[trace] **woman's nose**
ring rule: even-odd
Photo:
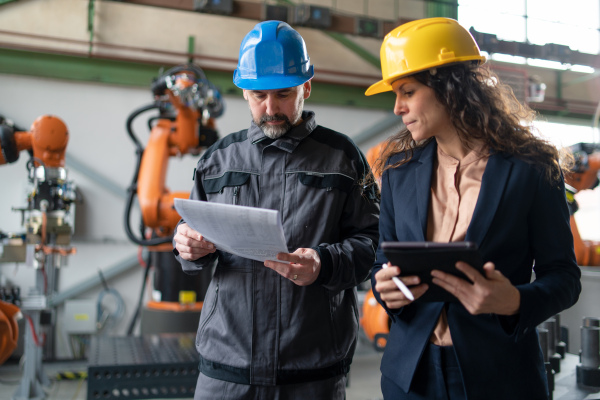
[[[400,95],[397,95],[394,107],[394,114],[400,116],[404,115],[407,111],[406,107],[406,103],[401,99]]]

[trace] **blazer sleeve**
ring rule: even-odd
[[[529,332],[542,322],[568,308],[577,302],[581,289],[581,272],[575,258],[573,240],[570,225],[570,217],[567,206],[563,179],[558,182],[549,182],[540,174],[537,184],[528,222],[530,229],[530,238],[529,242],[534,256],[534,269],[535,277],[531,283],[517,285],[521,298],[520,312],[515,333],[517,338]]]

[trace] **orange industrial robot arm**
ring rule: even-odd
[[[67,211],[76,196],[66,181],[65,157],[69,136],[66,124],[58,117],[51,115],[44,115],[35,119],[28,133],[5,123],[0,126],[0,164],[11,163],[17,161],[21,151],[25,150],[29,151],[31,158],[28,164],[29,179],[34,185],[28,196],[28,208],[20,211],[40,211],[40,217],[32,216],[28,221],[28,241],[37,243],[36,250],[45,254],[58,253],[64,255],[73,254],[76,249],[62,246],[68,242],[64,237],[70,236],[70,228],[65,225],[62,217],[56,219],[60,221],[48,228],[48,215]],[[56,235],[60,240],[56,241],[57,246],[48,243],[48,234]]]
[[[171,69],[153,83],[152,89],[157,99],[155,103],[134,112],[128,119],[127,125],[128,131],[137,148],[138,164],[130,190],[128,205],[126,211],[126,231],[130,239],[139,245],[154,246],[170,243],[173,231],[180,218],[173,206],[175,198],[189,198],[189,192],[170,192],[165,183],[169,157],[191,154],[199,154],[200,150],[215,142],[217,134],[215,130],[214,119],[222,114],[223,107],[218,90],[209,82],[201,69],[191,64]],[[150,137],[144,150],[133,133],[131,126],[133,119],[142,113],[152,109],[158,109],[160,114],[151,128]],[[138,198],[142,216],[142,223],[140,237],[136,237],[131,231],[130,222],[131,207],[136,193]]]
[[[26,131],[4,121],[0,125],[0,165],[17,162],[21,151],[28,151],[32,159],[28,162],[29,178],[34,184],[33,190],[28,196],[28,211],[40,210],[41,214],[41,223],[34,222],[34,217],[28,219],[27,227],[28,243],[36,243],[35,252],[42,254],[58,253],[65,254],[71,254],[75,252],[75,248],[66,248],[62,246],[55,246],[61,241],[47,241],[48,233],[56,234],[57,224],[51,229],[48,228],[48,213],[68,208],[72,199],[69,196],[71,190],[65,190],[65,183],[66,173],[64,169],[66,149],[69,137],[68,130],[65,124],[60,118],[50,115],[43,115],[36,119],[32,125],[30,131]],[[17,319],[21,317],[18,306],[0,300],[0,365],[12,354],[17,345],[18,331]],[[34,239],[39,238],[40,242]]]
[[[575,165],[571,172],[565,174],[565,180],[567,191],[567,198],[569,205],[571,215],[570,219],[572,232],[574,239],[574,247],[577,261],[580,266],[600,266],[600,241],[584,240],[579,232],[574,215],[578,209],[578,205],[574,197],[577,192],[596,188],[600,182],[598,177],[598,173],[600,169],[600,145],[587,143],[579,143],[570,147],[572,153],[575,160]]]
[[[32,152],[35,164],[53,168],[64,167],[65,163],[65,154],[68,141],[68,131],[66,125],[60,118],[50,115],[45,115],[36,119],[32,125],[30,132],[19,131],[8,125],[0,125],[0,165],[17,161],[20,152],[24,150]]]

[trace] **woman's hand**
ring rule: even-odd
[[[446,290],[455,296],[472,315],[487,313],[492,313],[502,315],[513,315],[518,313],[520,308],[520,293],[502,273],[495,269],[495,265],[491,262],[485,263],[484,268],[485,276],[480,273],[468,264],[464,262],[457,262],[456,267],[459,271],[463,272],[471,282],[441,271],[435,270],[430,273],[433,277],[432,282]]]
[[[420,280],[418,276],[399,277],[400,272],[400,268],[396,266],[390,266],[390,267],[382,269],[375,274],[375,278],[376,282],[375,289],[379,294],[381,299],[389,309],[395,309],[403,307],[413,302],[405,296],[399,289],[391,278],[396,276],[408,287],[416,300],[424,294],[428,288],[428,284],[420,284]]]

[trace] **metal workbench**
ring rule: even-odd
[[[193,397],[198,375],[198,355],[194,346],[195,334],[157,334],[138,337],[115,337],[99,336],[92,339],[89,356],[87,400],[136,399],[144,399]]]

